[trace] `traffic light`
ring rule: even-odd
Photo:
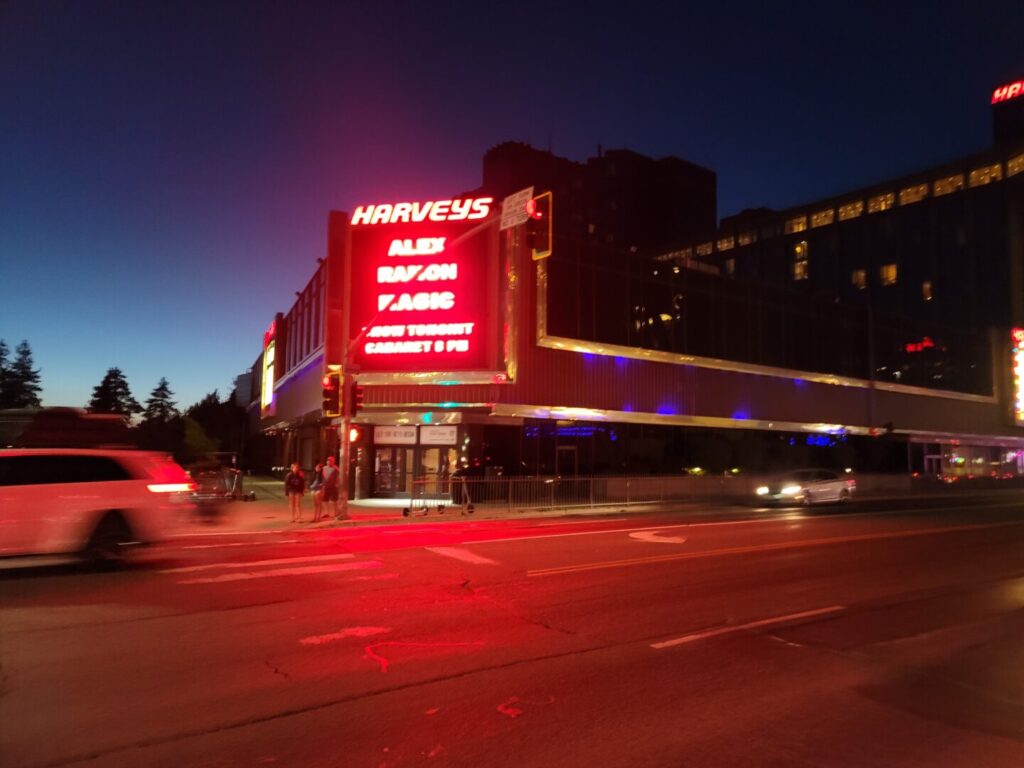
[[[340,398],[341,394],[340,379],[340,374],[335,372],[329,372],[324,375],[322,382],[323,389],[322,413],[324,417],[333,418],[341,415],[341,405]]]
[[[548,258],[552,254],[553,246],[553,196],[549,190],[533,198],[527,202],[527,213],[529,217],[527,224],[533,260],[540,260]]]
[[[363,406],[364,402],[364,388],[357,381],[353,380],[349,386],[344,405],[347,411],[348,417],[355,417]]]

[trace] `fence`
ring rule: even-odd
[[[749,478],[710,476],[602,476],[586,477],[573,476],[569,477],[505,477],[487,478],[459,477],[443,478],[433,477],[413,479],[410,485],[409,500],[411,510],[455,505],[466,510],[516,510],[562,508],[587,508],[607,505],[626,506],[676,501],[737,500],[749,497],[755,486]]]

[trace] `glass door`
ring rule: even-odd
[[[387,495],[408,494],[411,488],[411,475],[409,468],[411,464],[412,448],[385,446],[376,448],[374,462],[375,490],[378,494]]]

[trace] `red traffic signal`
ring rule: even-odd
[[[353,380],[349,386],[344,405],[348,416],[355,417],[364,404],[364,387]]]
[[[341,408],[340,397],[341,393],[340,378],[340,373],[328,372],[322,379],[323,390],[322,411],[322,415],[327,418],[333,418],[341,415]]]
[[[526,208],[529,217],[527,224],[533,261],[548,258],[553,252],[553,196],[549,190],[527,201]]]

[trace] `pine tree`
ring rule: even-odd
[[[109,369],[100,383],[94,389],[93,394],[88,406],[89,411],[95,413],[117,413],[129,420],[134,414],[142,413],[143,409],[132,395],[127,381],[120,368],[114,367]]]
[[[171,399],[174,393],[169,388],[169,384],[166,378],[162,377],[146,401],[142,419],[142,424],[166,424],[179,415],[175,402]]]
[[[39,370],[33,368],[33,362],[31,350],[27,341],[23,340],[16,348],[16,357],[12,363],[3,365],[2,407],[13,408],[38,408],[41,404],[39,393],[41,391]],[[4,350],[6,354],[6,345],[4,345]]]
[[[4,340],[0,338],[0,409],[8,408],[7,380],[9,373],[8,359],[9,355],[9,348]]]

